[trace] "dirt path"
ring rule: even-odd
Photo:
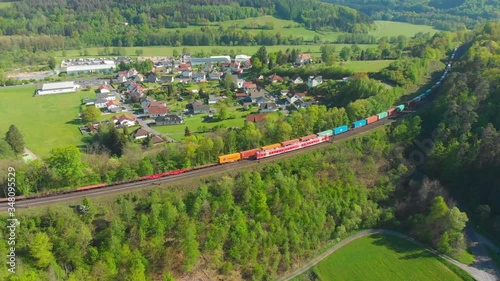
[[[492,281],[499,280],[498,277],[479,268],[472,267],[461,263],[447,256],[440,254],[434,250],[408,236],[394,231],[381,229],[373,229],[369,230],[366,230],[353,235],[343,240],[323,253],[299,268],[277,280],[284,281],[289,280],[305,272],[310,268],[318,263],[336,251],[352,241],[362,237],[374,234],[383,234],[390,235],[402,238],[426,249],[426,250],[443,258],[469,273],[472,277],[478,281]]]

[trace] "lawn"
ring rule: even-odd
[[[422,25],[417,25],[408,23],[389,21],[375,21],[376,29],[370,32],[370,34],[378,38],[385,36],[389,37],[403,35],[409,37],[413,37],[416,33],[421,32],[425,33],[429,32],[432,35],[439,31],[430,26]]]
[[[389,65],[389,64],[393,62],[393,60],[375,60],[371,61],[353,61],[343,62],[339,65],[350,70],[354,72],[378,72]]]
[[[217,122],[203,122],[204,118],[208,114],[200,114],[194,115],[190,117],[185,115],[184,119],[185,123],[178,125],[174,125],[154,126],[153,128],[158,131],[162,133],[167,134],[171,137],[177,140],[182,140],[184,137],[186,125],[190,129],[191,133],[195,133],[199,128],[203,126],[207,128],[212,128],[216,126],[222,125],[226,127],[243,127],[246,116],[252,112],[250,111],[245,111],[237,110],[242,107],[229,107],[230,115],[234,115],[235,118]],[[201,133],[197,135],[204,135]]]
[[[379,280],[383,281],[398,280],[403,280],[408,281],[413,280],[418,281],[423,280],[430,281],[434,280],[438,281],[445,280],[449,281],[462,279],[452,271],[433,254],[412,243],[397,237],[384,235],[373,235],[357,239],[343,247],[315,266],[313,270],[321,280],[325,281],[332,280],[367,280],[374,281]]]
[[[25,144],[33,153],[43,157],[48,155],[51,149],[62,146],[69,145],[83,145],[83,137],[78,129],[79,125],[78,114],[82,98],[89,97],[96,97],[93,92],[80,91],[76,93],[33,97],[35,86],[22,86],[24,87],[4,88],[0,88],[0,110],[3,116],[0,125],[0,134],[4,134],[8,129],[11,124],[15,124],[20,130],[24,136]]]

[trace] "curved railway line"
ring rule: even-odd
[[[59,194],[51,196],[28,199],[20,201],[16,201],[15,205],[17,210],[62,203],[78,201],[86,197],[90,198],[95,197],[106,196],[128,192],[143,188],[171,183],[176,183],[180,181],[197,177],[208,176],[219,174],[229,171],[239,170],[270,162],[285,158],[294,155],[312,151],[322,148],[326,148],[333,143],[364,134],[375,129],[391,123],[400,116],[393,118],[383,120],[370,124],[355,130],[351,130],[343,134],[337,136],[331,141],[312,146],[302,149],[293,151],[257,161],[253,160],[247,160],[224,164],[192,171],[185,173],[152,180],[148,180],[130,183],[121,184],[98,189],[92,189],[73,193]],[[7,202],[0,203],[0,212],[6,212],[8,207]]]

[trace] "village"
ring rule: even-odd
[[[152,70],[140,72],[136,69],[129,58],[76,59],[63,61],[60,69],[73,77],[89,73],[109,75],[113,78],[97,80],[92,83],[70,81],[43,84],[36,92],[35,96],[40,96],[75,92],[85,88],[95,90],[95,96],[82,100],[82,108],[94,107],[100,110],[103,115],[111,117],[80,126],[81,134],[94,134],[101,124],[112,122],[118,127],[132,127],[134,139],[139,140],[150,137],[155,145],[160,143],[180,140],[179,132],[184,132],[184,128],[174,133],[170,130],[164,131],[161,127],[171,125],[189,126],[189,120],[197,119],[199,127],[189,128],[193,133],[203,133],[210,130],[209,125],[232,119],[236,119],[231,124],[239,128],[246,122],[262,122],[267,114],[279,111],[286,115],[291,111],[317,104],[317,97],[308,96],[308,90],[323,83],[322,76],[301,77],[297,74],[286,78],[275,74],[265,76],[253,73],[254,79],[249,78],[252,66],[249,55],[238,55],[233,58],[226,56],[216,56],[205,58],[193,58],[188,54],[183,54],[180,58],[164,57],[139,57],[138,63],[150,62],[152,66]],[[299,54],[292,67],[300,67],[313,61],[310,54]],[[114,71],[121,66],[122,70]]]

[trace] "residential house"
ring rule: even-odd
[[[244,82],[242,86],[243,89],[247,94],[252,91],[256,91],[257,89],[257,85],[255,83],[251,82]]]
[[[221,80],[222,73],[217,72],[215,71],[214,71],[210,73],[208,79],[209,80]]]
[[[226,73],[236,73],[241,72],[240,68],[240,64],[237,62],[232,62],[228,63],[223,63],[221,64],[222,70]]]
[[[170,76],[163,76],[160,78],[160,82],[165,83],[173,83],[174,81],[174,76],[168,75]]]
[[[263,113],[270,112],[276,112],[279,108],[276,103],[261,103],[259,107],[259,112]]]
[[[160,81],[160,80],[159,76],[155,73],[153,72],[149,72],[151,73],[148,73],[146,77],[146,81],[150,83],[156,83]]]
[[[237,98],[244,98],[248,97],[248,94],[244,93],[236,93],[235,96]]]
[[[219,101],[223,99],[223,97],[221,97],[213,95],[209,95],[208,102],[208,104],[215,104],[219,102]]]
[[[108,110],[109,111],[113,112],[121,108],[121,106],[119,102],[112,100],[107,102],[106,101],[106,106]]]
[[[150,101],[143,106],[143,110],[144,114],[148,115],[151,117],[155,117],[162,116],[166,115],[169,111],[169,108],[167,107],[165,102]]]
[[[178,67],[178,70],[181,72],[189,70],[191,70],[191,65],[188,63],[182,63],[184,64],[180,64]]]
[[[245,121],[246,123],[250,122],[257,123],[261,122],[265,122],[265,118],[268,113],[261,113],[257,114],[250,114],[246,116],[246,120]]]
[[[247,68],[251,68],[252,66],[251,61],[249,60],[247,60],[243,62],[243,67]]]
[[[270,99],[265,96],[259,96],[261,97],[257,97],[254,101],[254,99],[252,99],[252,102],[256,103],[259,107],[263,104],[270,103],[271,101]]]
[[[155,102],[155,100],[151,97],[148,96],[144,98],[141,102],[141,106],[144,110],[144,107],[147,107],[148,106],[150,102]]]
[[[294,93],[290,92],[291,93],[287,94],[287,99],[288,103],[293,104],[297,101],[302,101],[302,98]]]
[[[116,82],[119,83],[123,83],[127,81],[128,80],[126,76],[125,75],[121,75],[119,73],[116,79]]]
[[[188,104],[188,109],[190,109],[192,114],[206,114],[210,113],[210,107],[209,105],[205,105],[200,101],[196,100]]]
[[[296,64],[303,64],[310,63],[312,60],[312,58],[310,54],[298,54],[296,58]]]
[[[323,83],[323,81],[322,76],[310,76],[307,83],[308,87],[312,88],[317,86]]]
[[[270,75],[268,78],[268,80],[272,82],[272,83],[281,82],[284,80],[283,78],[275,73],[275,74]]]
[[[170,115],[161,116],[156,118],[155,121],[156,125],[166,125],[183,124],[184,122],[183,118],[180,116],[174,114],[170,114]]]
[[[296,74],[292,76],[289,82],[293,84],[300,84],[304,83],[303,79],[298,75],[300,74]]]
[[[213,70],[214,68],[214,66],[212,62],[207,62],[206,64],[205,62],[204,70],[205,72],[209,72]]]
[[[161,138],[155,135],[155,136],[152,137],[151,140],[154,146],[158,145],[165,142],[166,141]]]
[[[280,93],[281,96],[283,97],[287,95],[290,91],[288,90],[281,90]]]
[[[198,82],[196,83],[205,82],[206,80],[206,74],[203,72],[193,72],[191,78],[192,76],[193,81]]]
[[[260,90],[251,91],[249,94],[249,96],[252,102],[256,103],[258,98],[266,98],[269,94],[269,92],[264,89],[260,89]],[[265,102],[267,102],[266,100]],[[262,99],[261,100],[262,102]]]
[[[244,86],[245,80],[241,79],[236,75],[234,75],[232,76],[233,82],[233,87],[237,88],[235,89],[243,88]]]
[[[185,70],[183,71],[182,72],[182,77],[185,78],[192,78],[193,72],[190,70]]]
[[[142,127],[138,129],[134,132],[134,136],[136,140],[140,139],[144,139],[148,137],[149,136],[149,132],[144,129]]]
[[[134,81],[135,82],[143,82],[144,80],[144,75],[140,74],[139,74],[135,76]]]
[[[109,86],[107,85],[103,85],[99,87],[99,93],[103,93],[106,94],[111,92],[111,90]]]
[[[128,73],[128,78],[132,77],[136,77],[134,76],[138,75],[138,71],[134,68],[132,68],[128,70],[127,75]]]
[[[129,78],[128,73],[128,71],[126,70],[122,70],[124,71],[118,71],[117,75],[120,76],[122,76],[126,78],[127,79]]]
[[[137,120],[135,116],[131,115],[126,115],[124,114],[119,117],[115,116],[111,118],[111,119],[116,126],[123,127],[133,126],[135,125]]]

